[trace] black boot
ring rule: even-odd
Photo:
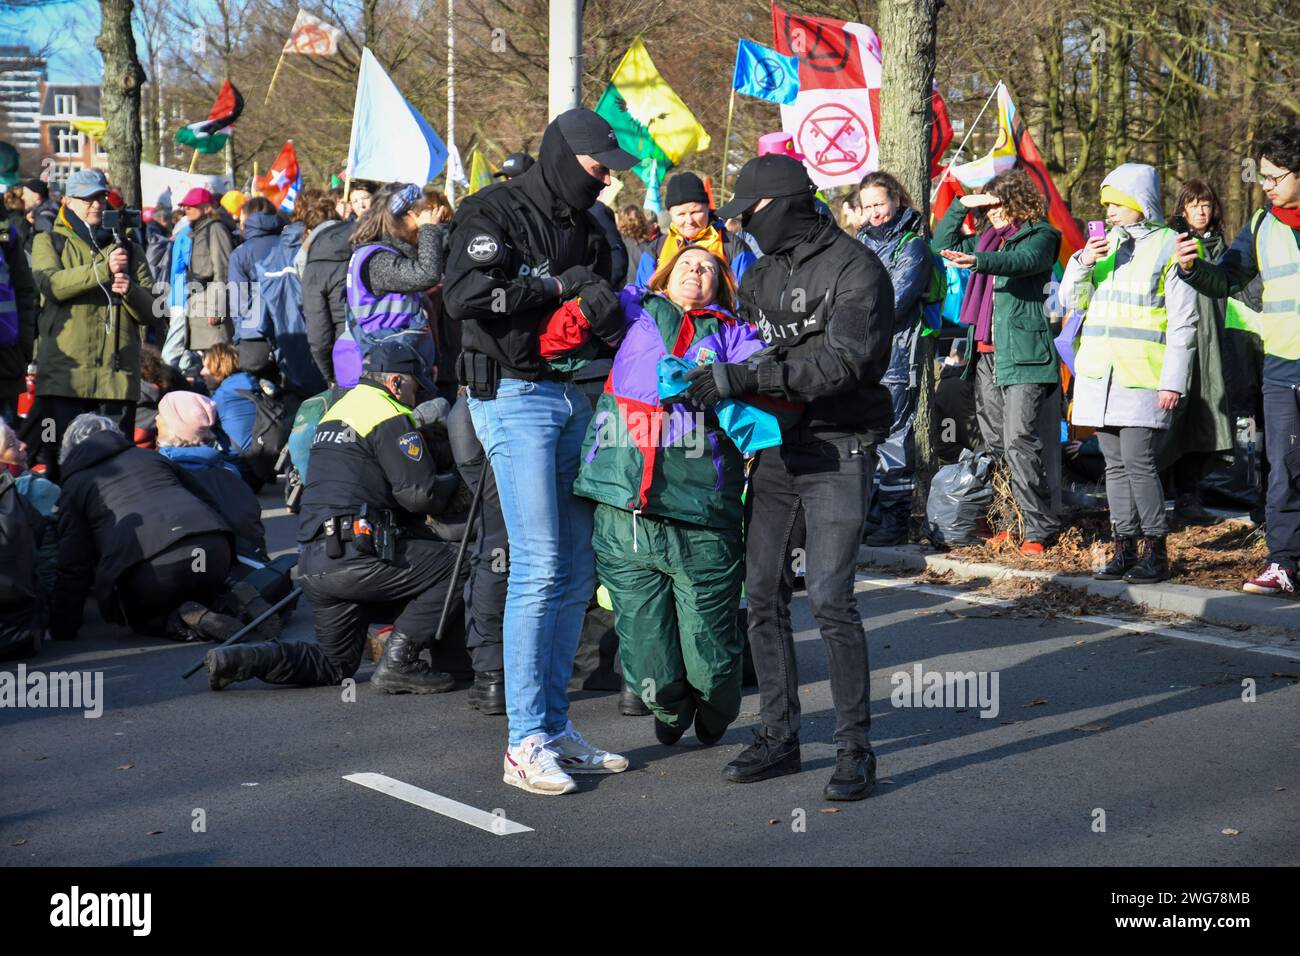
[[[1143,537],[1143,554],[1141,560],[1123,577],[1127,583],[1156,583],[1169,579],[1170,573],[1165,537]]]
[[[190,601],[181,605],[177,612],[181,621],[202,639],[219,643],[227,641],[241,630],[244,626],[238,619],[208,608],[197,602]]]
[[[450,690],[455,683],[450,674],[435,672],[430,665],[420,659],[420,646],[414,644],[409,636],[394,628],[387,639],[382,657],[376,670],[370,680],[371,687],[381,693],[396,694],[409,693],[420,694],[441,693]]]
[[[238,644],[228,647],[218,647],[209,651],[204,660],[208,673],[209,688],[217,692],[232,683],[263,677],[283,659],[283,647],[274,641],[248,644]]]
[[[630,686],[624,684],[619,699],[619,713],[624,716],[646,716],[652,713],[643,701]]]
[[[1100,570],[1094,573],[1093,578],[1099,580],[1121,580],[1138,562],[1137,539],[1133,537],[1114,534],[1114,553],[1110,561]]]
[[[468,704],[484,715],[502,715],[506,713],[506,705],[504,689],[504,671],[475,672],[474,681],[468,693]]]
[[[780,740],[769,737],[764,731],[754,730],[754,741],[732,761],[724,767],[723,778],[731,782],[742,783],[755,782],[789,774],[798,773],[801,769],[800,745],[798,739]]]
[[[1195,492],[1177,496],[1173,514],[1174,518],[1187,524],[1199,526],[1213,524],[1215,520],[1215,516],[1202,506]]]
[[[908,543],[909,534],[910,503],[904,503],[901,507],[897,506],[882,510],[880,525],[866,536],[865,542],[868,546],[879,547],[895,546]]]
[[[876,757],[871,750],[838,750],[835,770],[823,793],[824,799],[834,801],[850,801],[863,799],[871,795],[876,783]]]
[[[655,736],[659,743],[665,746],[671,746],[677,743],[684,734],[684,728],[673,728],[664,723],[656,716],[654,719],[654,730]]]

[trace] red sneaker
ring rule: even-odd
[[[1021,544],[1020,549],[1021,554],[1027,556],[1042,556],[1045,551],[1045,545],[1039,542],[1026,541]]]
[[[1243,585],[1243,590],[1250,593],[1269,595],[1276,595],[1295,592],[1295,586],[1292,574],[1283,568],[1277,563],[1272,563],[1263,573]]]

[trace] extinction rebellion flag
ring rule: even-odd
[[[229,137],[229,131],[242,112],[244,105],[244,98],[230,82],[226,79],[206,120],[186,126],[178,131],[175,138],[177,142],[193,148],[202,154],[212,154],[220,151],[225,145]]]

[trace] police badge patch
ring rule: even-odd
[[[417,462],[421,460],[423,455],[423,441],[421,436],[418,432],[412,431],[401,436],[398,441],[402,452],[411,460]]]
[[[497,240],[489,234],[480,234],[470,239],[466,247],[466,251],[470,258],[477,262],[486,262],[492,260],[497,254],[499,247]]]

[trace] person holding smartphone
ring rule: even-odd
[[[1170,576],[1166,544],[1168,527],[1157,461],[1175,409],[1187,392],[1195,355],[1197,316],[1195,293],[1177,274],[1174,250],[1179,234],[1164,224],[1158,171],[1147,164],[1121,164],[1102,181],[1101,197],[1111,229],[1107,237],[1093,237],[1069,259],[1060,288],[1060,300],[1065,307],[1087,312],[1076,356],[1073,424],[1095,428],[1106,463],[1106,485],[1114,538],[1114,553],[1108,564],[1094,575],[1099,579],[1146,583],[1162,581]],[[1139,557],[1138,536],[1145,546]]]

